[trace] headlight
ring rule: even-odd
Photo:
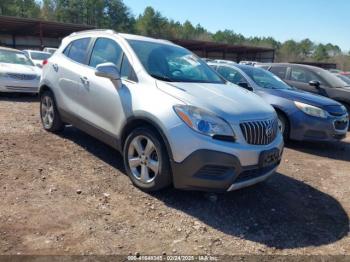
[[[294,103],[296,106],[298,108],[306,114],[316,117],[325,118],[327,118],[327,112],[324,110],[320,108],[314,106],[299,102],[295,101]]]
[[[193,106],[183,105],[175,105],[174,109],[178,116],[191,128],[197,132],[209,136],[222,136],[228,138],[234,139],[234,133],[232,129],[228,123],[214,114]]]

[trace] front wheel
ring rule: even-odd
[[[134,130],[130,133],[126,140],[123,152],[125,169],[133,184],[145,191],[156,191],[164,188],[170,185],[172,181],[168,154],[165,147],[156,133],[151,128],[142,127]]]
[[[277,113],[278,117],[278,127],[283,136],[285,140],[288,140],[289,138],[289,123],[286,117],[281,113]]]

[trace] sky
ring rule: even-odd
[[[330,43],[338,45],[344,51],[350,51],[350,0],[214,0],[124,0],[124,2],[131,10],[134,15],[138,15],[144,11],[145,7],[150,6],[161,12],[163,16],[182,22],[188,20],[195,25],[200,24],[212,33],[218,30],[230,29],[247,37],[252,36],[271,36],[280,41],[284,41],[289,39],[300,40],[307,38],[317,43]]]

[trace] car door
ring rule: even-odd
[[[288,84],[299,89],[310,92],[314,93],[319,94],[321,89],[316,87],[309,84],[310,81],[316,81],[320,82],[321,86],[324,85],[324,81],[317,75],[313,72],[305,68],[292,66],[289,79],[287,81]]]
[[[67,111],[64,112],[77,117],[80,115],[81,109],[84,105],[83,106],[83,101],[81,96],[83,88],[85,88],[86,84],[85,80],[83,78],[82,73],[86,70],[87,66],[86,63],[88,50],[91,42],[91,38],[82,38],[73,41],[68,45],[62,54],[57,58],[53,58],[52,63],[53,71],[58,75],[58,79],[59,91],[58,98],[60,101],[60,106],[62,110]]]
[[[81,112],[82,117],[95,128],[107,135],[115,137],[117,136],[117,131],[126,117],[123,103],[130,99],[130,94],[128,88],[129,83],[126,83],[125,74],[130,71],[131,66],[127,58],[119,44],[114,39],[101,37],[96,39],[94,46],[91,53],[87,75],[89,85],[83,89],[83,93],[84,105]],[[105,62],[110,62],[116,65],[121,74],[122,80],[122,85],[119,89],[114,85],[110,79],[100,77],[95,75],[95,70],[96,66]]]

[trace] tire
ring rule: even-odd
[[[279,128],[282,133],[283,137],[285,141],[289,140],[289,136],[290,128],[288,119],[282,113],[278,112],[277,111],[278,119],[278,126]]]
[[[128,136],[125,142],[123,153],[125,169],[129,177],[134,185],[144,191],[148,192],[157,191],[167,187],[172,184],[172,178],[171,174],[169,157],[164,145],[160,139],[158,134],[151,129],[146,127],[140,127],[132,131]]]
[[[346,108],[349,116],[350,118],[350,105],[343,103],[343,104]],[[348,131],[350,131],[350,126],[349,124]]]
[[[53,93],[50,91],[45,91],[40,97],[40,114],[41,120],[43,127],[45,130],[50,132],[57,133],[63,131],[64,127],[65,127],[64,124],[61,119],[56,105]]]

